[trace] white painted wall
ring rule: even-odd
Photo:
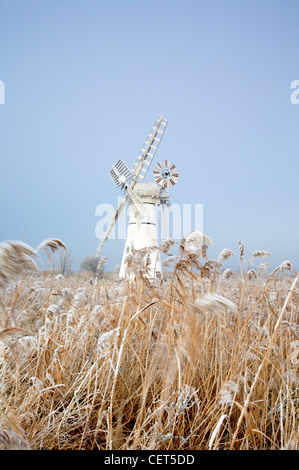
[[[147,200],[140,195],[139,196],[144,205],[144,214],[140,221],[136,218],[133,204],[131,203],[129,207],[129,223],[127,233],[127,237],[124,249],[119,275],[119,277],[125,277],[125,257],[130,253],[132,249],[138,249],[151,246],[158,246],[158,232],[156,210],[156,203],[144,202]],[[151,259],[149,275],[150,278],[157,277],[161,277],[162,273],[162,266],[159,253],[158,251],[151,254]]]

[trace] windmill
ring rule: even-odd
[[[146,140],[137,157],[132,170],[129,169],[124,162],[120,159],[113,165],[110,174],[116,187],[120,188],[125,193],[122,199],[119,203],[109,226],[97,250],[97,255],[99,255],[121,212],[124,208],[128,200],[129,202],[129,222],[126,241],[119,273],[119,277],[124,277],[126,272],[126,258],[133,250],[137,250],[141,248],[158,246],[158,232],[156,210],[157,205],[167,206],[170,204],[168,191],[170,186],[174,185],[177,181],[178,173],[174,165],[167,160],[158,163],[154,170],[154,177],[156,182],[146,182],[144,179],[152,162],[165,131],[168,122],[163,116],[159,116],[156,120]],[[161,262],[157,249],[152,255],[148,265],[149,278],[161,277],[162,271]]]

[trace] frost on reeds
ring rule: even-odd
[[[233,276],[233,271],[229,268],[228,268],[224,270],[222,274],[222,277],[226,279],[232,278],[230,277]]]
[[[292,263],[291,265],[290,261],[284,261],[279,267],[279,269],[284,270],[291,271],[292,269]]]
[[[242,263],[245,262],[245,258],[244,256],[245,252],[245,248],[244,243],[240,240],[238,241],[239,247],[239,257],[240,261],[241,271],[242,273]]]
[[[218,257],[219,262],[220,261],[223,260],[227,260],[229,257],[234,256],[234,252],[232,250],[225,248],[226,249],[222,250]]]
[[[218,402],[221,405],[233,405],[236,396],[240,389],[239,381],[238,380],[236,381],[231,379],[227,381],[223,384],[219,393],[219,397]]]
[[[4,329],[0,331],[0,341],[1,341],[7,344],[19,338],[33,334],[32,332],[26,329],[15,327],[14,328],[10,328]]]
[[[208,247],[212,242],[212,240],[206,235],[198,231],[194,231],[189,234],[183,238],[180,244],[180,249],[184,251],[187,251],[196,252],[204,258],[207,258],[207,251]]]
[[[251,256],[251,258],[257,258],[255,257],[264,258],[266,256],[270,256],[270,253],[265,251],[259,250],[260,251],[255,251]]]
[[[149,268],[151,261],[151,256],[157,252],[159,248],[156,246],[151,246],[146,248],[136,249],[132,249],[131,253],[125,257],[126,271],[127,275],[145,277],[149,274]]]
[[[59,239],[48,239],[44,241],[35,249],[22,242],[18,241],[3,242],[0,246],[0,288],[4,288],[13,283],[17,282],[23,273],[37,271],[37,265],[34,259],[38,258],[38,252],[41,250],[45,250],[49,259],[51,255],[49,251],[50,249],[53,253],[59,249],[62,248],[66,249],[65,245]]]
[[[103,271],[105,263],[106,263],[107,259],[107,257],[102,257],[104,258],[100,258],[97,265],[96,272],[98,276],[102,271]]]
[[[200,407],[200,402],[198,396],[198,390],[191,386],[184,383],[176,393],[175,399],[170,402],[169,406],[165,406],[165,409],[169,414],[171,410],[175,410],[177,416],[181,415],[187,410],[191,408],[194,404],[198,404]]]
[[[159,248],[161,252],[167,254],[169,251],[170,247],[177,243],[174,239],[170,238],[169,238],[165,240],[160,244]]]
[[[257,276],[256,271],[254,269],[250,269],[252,270],[247,271],[247,275],[248,279],[250,279],[251,280],[256,278]]]
[[[116,328],[111,330],[107,332],[101,334],[97,342],[97,352],[99,356],[101,356],[106,357],[110,349],[113,345],[113,341],[119,336],[119,327]]]
[[[247,271],[248,271],[250,266],[254,260],[254,259],[259,258],[261,259],[267,256],[268,256],[272,255],[268,252],[262,250],[258,250],[258,251],[253,252],[251,256],[247,267]]]
[[[291,272],[293,268],[291,263],[289,263],[291,262],[287,260],[283,262],[273,271],[273,272],[269,274],[268,278],[270,279],[274,277],[279,271],[284,272]]]
[[[291,355],[290,360],[293,365],[298,366],[299,364],[299,340],[295,340],[297,341],[293,341],[290,346],[291,346],[291,349],[295,349],[294,350]]]
[[[181,241],[179,245],[178,255],[174,269],[174,273],[179,277],[192,270],[196,270],[200,273],[201,272],[202,276],[209,277],[222,265],[218,260],[209,260],[207,252],[209,246],[212,242],[208,236],[198,231],[193,231],[184,237]]]
[[[35,449],[64,450],[115,449],[182,450],[229,449],[279,449],[283,447],[298,447],[295,432],[298,428],[299,340],[299,288],[291,264],[285,261],[267,277],[256,270],[254,280],[249,279],[250,274],[229,271],[218,272],[220,265],[232,256],[226,248],[216,260],[207,258],[208,241],[203,235],[196,234],[184,240],[176,258],[172,275],[161,281],[149,283],[144,280],[149,254],[156,255],[163,250],[136,250],[129,259],[129,266],[143,277],[140,282],[102,278],[94,285],[94,273],[81,272],[58,278],[53,273],[41,272],[24,276],[20,285],[1,290],[1,301],[8,316],[14,308],[18,325],[8,327],[0,321],[0,413],[4,420],[2,428],[15,431]]]

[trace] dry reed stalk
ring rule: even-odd
[[[245,261],[245,257],[244,256],[245,249],[244,245],[241,240],[238,241],[239,247],[239,256],[240,264],[240,268],[241,278],[243,274],[242,263],[246,262]]]
[[[227,414],[223,414],[220,418],[216,426],[213,431],[210,439],[209,442],[208,446],[209,450],[212,450],[214,442],[215,439],[218,434],[221,427],[224,421],[228,416]]]
[[[294,430],[297,426],[296,403],[299,378],[297,374],[298,350],[296,343],[298,306],[297,285],[292,287],[289,263],[283,263],[267,277],[257,272],[253,280],[235,273],[227,279],[215,270],[217,260],[206,260],[206,274],[201,278],[202,266],[198,254],[179,248],[178,264],[171,277],[162,283],[147,284],[141,271],[132,282],[100,279],[95,290],[93,276],[85,274],[57,277],[47,273],[24,277],[16,290],[8,290],[2,301],[6,316],[11,304],[11,293],[15,295],[15,312],[21,329],[31,332],[34,336],[16,337],[0,350],[0,391],[7,403],[3,408],[17,431],[25,432],[34,449],[129,449],[229,449],[242,412],[246,425],[239,425],[234,444],[243,449],[291,448],[297,445]],[[208,299],[232,301],[233,308],[220,302],[217,308],[199,308],[200,299]],[[236,392],[228,396],[226,404],[218,401],[229,381]],[[284,314],[274,338],[275,325],[284,306]],[[255,381],[254,402],[251,388]],[[286,296],[293,292],[285,307]],[[248,407],[243,411],[250,393]],[[237,377],[243,377],[238,387]]]
[[[131,316],[129,320],[128,325],[124,331],[118,354],[117,362],[115,367],[112,388],[111,393],[110,404],[108,409],[109,411],[108,415],[109,417],[109,421],[111,424],[110,429],[112,429],[112,417],[113,403],[116,384],[117,379],[119,371],[121,359],[122,359],[122,355],[125,343],[129,330],[134,319],[136,318],[144,311],[152,305],[153,305],[160,301],[157,300],[150,303],[137,312],[132,316]],[[110,433],[109,442],[109,449],[112,450],[112,437]]]
[[[273,333],[268,346],[266,352],[255,376],[253,382],[251,386],[238,421],[236,429],[232,438],[232,442],[231,443],[230,448],[233,449],[237,435],[245,414],[250,402],[251,397],[259,379],[264,366],[266,361],[267,361],[270,350],[276,336],[277,332],[282,320],[287,305],[291,297],[294,288],[298,280],[299,276],[297,275],[287,296],[284,303],[279,316],[275,325]]]

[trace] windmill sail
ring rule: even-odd
[[[166,128],[168,121],[162,117],[159,116],[155,122],[153,127],[150,132],[134,164],[134,167],[132,171],[134,174],[133,183],[134,185],[138,178],[139,180],[143,180],[157,151],[158,147],[160,143]]]
[[[134,165],[134,167],[130,173],[120,159],[112,169],[111,175],[116,185],[122,184],[124,180],[120,179],[120,175],[124,176],[126,180],[132,176],[131,184],[123,184],[126,191],[123,199],[121,200],[116,209],[111,222],[97,250],[97,255],[99,255],[115,224],[128,199],[133,197],[132,193],[137,180],[143,180],[155,155],[164,133],[168,122],[163,116],[159,116],[156,120],[144,144],[139,153]],[[136,207],[141,211],[140,206],[137,201],[133,199]]]

